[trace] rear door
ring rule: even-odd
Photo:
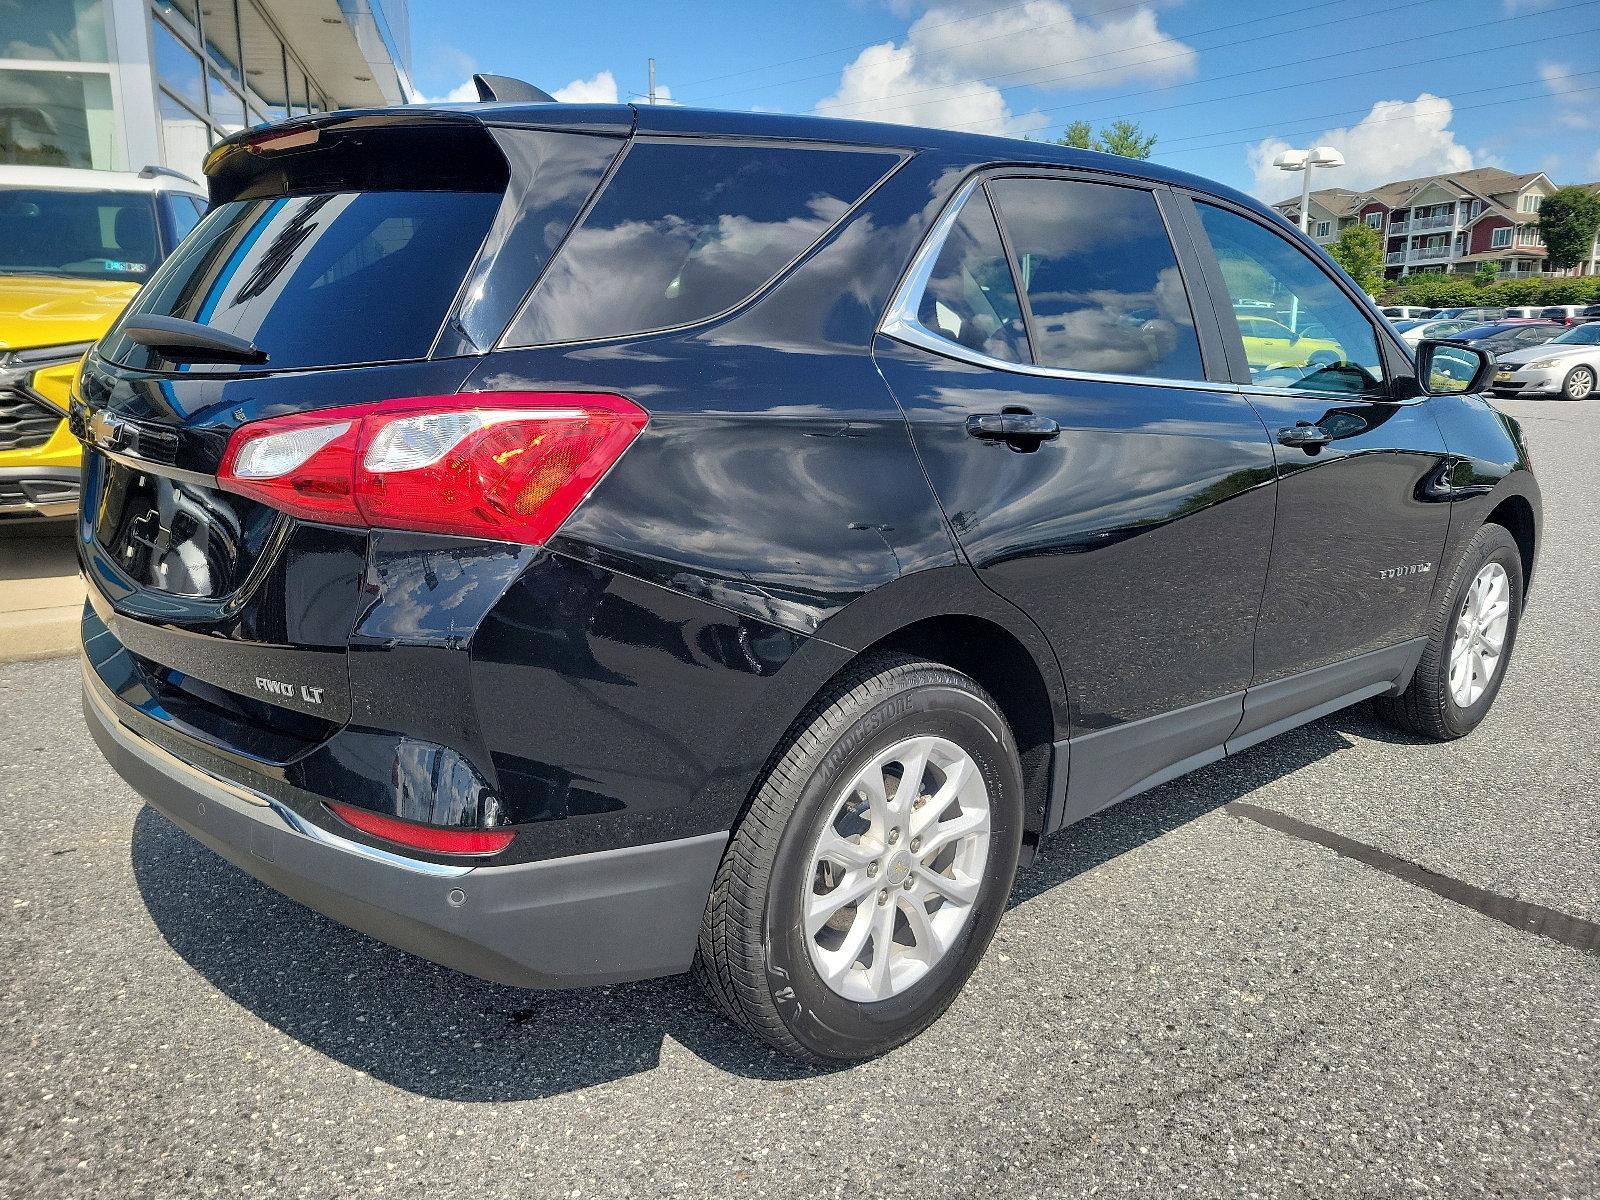
[[[1279,480],[1272,554],[1255,644],[1253,690],[1233,748],[1271,735],[1281,722],[1319,705],[1336,706],[1384,687],[1403,671],[1424,626],[1448,523],[1445,444],[1427,399],[1407,395],[1381,323],[1334,274],[1265,218],[1241,208],[1197,197],[1193,212],[1204,240],[1212,286],[1230,301],[1218,307],[1240,392],[1261,414],[1273,438]],[[1268,307],[1292,335],[1271,358],[1251,352],[1249,336],[1233,312]]]
[[[967,185],[925,246],[877,341],[876,360],[910,419],[914,441],[960,545],[985,583],[1037,619],[1057,651],[1074,700],[1067,819],[1074,819],[1171,774],[1217,756],[1240,716],[1272,529],[1273,454],[1263,424],[1228,382],[1210,300],[1182,241],[1170,235],[1166,195],[1148,184],[1057,174],[1001,173]]]

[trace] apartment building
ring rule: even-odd
[[[1308,209],[1310,235],[1322,245],[1335,241],[1342,229],[1362,221],[1384,236],[1386,276],[1431,272],[1472,274],[1485,261],[1499,265],[1501,276],[1511,278],[1550,274],[1600,275],[1600,237],[1596,238],[1588,259],[1570,272],[1551,272],[1537,219],[1543,200],[1558,188],[1544,173],[1518,174],[1495,168],[1480,168],[1468,171],[1392,182],[1362,193],[1336,187],[1312,192]],[[1288,219],[1298,223],[1300,200],[1296,197],[1272,205]],[[1600,183],[1584,185],[1600,193]]]
[[[407,0],[20,0],[0,0],[0,162],[135,171],[148,164],[165,165],[197,178],[206,152],[218,139],[250,125],[330,109],[402,103],[413,98],[409,77],[410,37]]]

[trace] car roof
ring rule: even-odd
[[[420,104],[394,108],[344,110],[292,119],[270,128],[286,131],[311,127],[335,127],[349,123],[395,123],[418,117],[428,120],[471,118],[490,126],[513,126],[580,131],[809,141],[920,151],[934,151],[994,164],[1055,165],[1119,174],[1201,191],[1230,201],[1292,228],[1283,216],[1256,199],[1211,180],[1146,161],[1059,146],[1055,143],[908,125],[793,114],[743,112],[664,105],[483,102],[454,104]],[[261,126],[230,136],[211,151],[207,163],[219,162],[223,148],[244,144],[261,135]]]
[[[0,186],[30,187],[57,190],[84,190],[152,193],[174,191],[203,196],[206,191],[205,185],[170,169],[151,167],[141,172],[106,171],[75,168],[19,165],[0,165]]]

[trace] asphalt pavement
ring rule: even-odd
[[[0,665],[0,1197],[92,1197],[1116,1196],[1600,1196],[1600,947],[1585,944],[1600,923],[1600,623],[1599,404],[1507,403],[1527,424],[1546,499],[1546,542],[1516,657],[1494,713],[1468,740],[1440,747],[1394,734],[1357,707],[1159,789],[1072,829],[1024,873],[991,952],[950,1014],[913,1043],[869,1065],[820,1073],[771,1055],[720,1020],[682,978],[569,993],[530,993],[471,980],[356,935],[253,882],[143,807],[103,764],[83,731],[72,660]]]

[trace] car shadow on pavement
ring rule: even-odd
[[[146,806],[135,819],[131,849],[134,877],[152,920],[171,947],[212,986],[289,1037],[392,1085],[429,1097],[479,1103],[536,1099],[578,1090],[653,1070],[668,1038],[715,1067],[740,1076],[777,1081],[805,1078],[820,1073],[768,1050],[718,1015],[688,976],[562,992],[537,992],[486,982],[442,968],[343,927],[264,886],[208,850]],[[1048,840],[1035,862],[1019,874],[1010,903],[1014,907],[1299,768],[1352,746],[1342,731],[1389,740],[1392,734],[1361,709],[1311,725],[1145,794],[1071,827],[1064,835]]]

